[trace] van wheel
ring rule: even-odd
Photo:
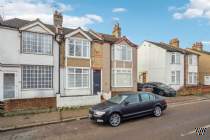
[[[155,117],[160,117],[162,113],[162,110],[160,106],[156,106],[154,110],[154,113],[153,113]]]
[[[112,127],[116,127],[120,125],[121,121],[121,117],[118,113],[114,113],[110,115],[109,119],[109,123]]]

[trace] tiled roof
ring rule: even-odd
[[[191,48],[188,48],[189,52],[191,50],[196,53],[197,51],[197,53],[201,53],[205,54],[210,55],[210,52],[206,51],[203,50],[203,51],[196,50]]]
[[[13,19],[6,20],[0,23],[0,26],[3,26],[13,28],[19,29],[20,28],[27,25],[28,24],[30,24],[38,20],[28,21],[30,20],[25,20],[17,18],[13,18]],[[113,36],[108,34],[98,33],[96,33],[100,36],[101,36],[103,40],[109,42],[114,43],[120,39],[122,38],[117,38]],[[64,26],[63,30],[65,35],[66,34],[71,33],[71,32],[75,30],[76,29],[66,28]],[[83,31],[94,40],[100,40],[95,36],[90,33],[91,32],[86,31]],[[53,25],[42,23],[53,32],[55,32],[55,29]],[[132,46],[136,46],[136,45],[127,39],[127,42]]]
[[[194,54],[199,55],[197,54],[192,52],[185,49],[174,47],[168,44],[160,42],[161,43],[150,41],[146,41],[148,42],[162,48],[170,52],[179,52],[185,54]]]

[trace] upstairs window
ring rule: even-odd
[[[112,50],[112,56],[113,60],[128,61],[132,61],[132,48],[126,45],[114,45],[113,49]]]
[[[195,55],[188,55],[188,64],[191,65],[197,65],[197,56]]]
[[[40,54],[43,55],[52,55],[52,35],[38,33],[30,32],[22,32],[22,53]]]
[[[68,56],[72,57],[76,57],[89,58],[90,56],[90,41],[89,41],[85,39],[80,39],[70,38],[68,42]]]
[[[180,64],[181,63],[180,60],[180,54],[175,52],[171,54],[171,64]]]

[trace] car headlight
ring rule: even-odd
[[[95,113],[94,114],[98,116],[101,116],[105,114],[107,112],[101,111],[95,111]]]

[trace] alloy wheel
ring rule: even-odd
[[[114,127],[119,126],[121,122],[121,117],[118,113],[114,113],[110,116],[109,121],[110,125]]]
[[[161,116],[162,112],[161,108],[158,106],[156,106],[154,110],[154,116],[158,117]]]

